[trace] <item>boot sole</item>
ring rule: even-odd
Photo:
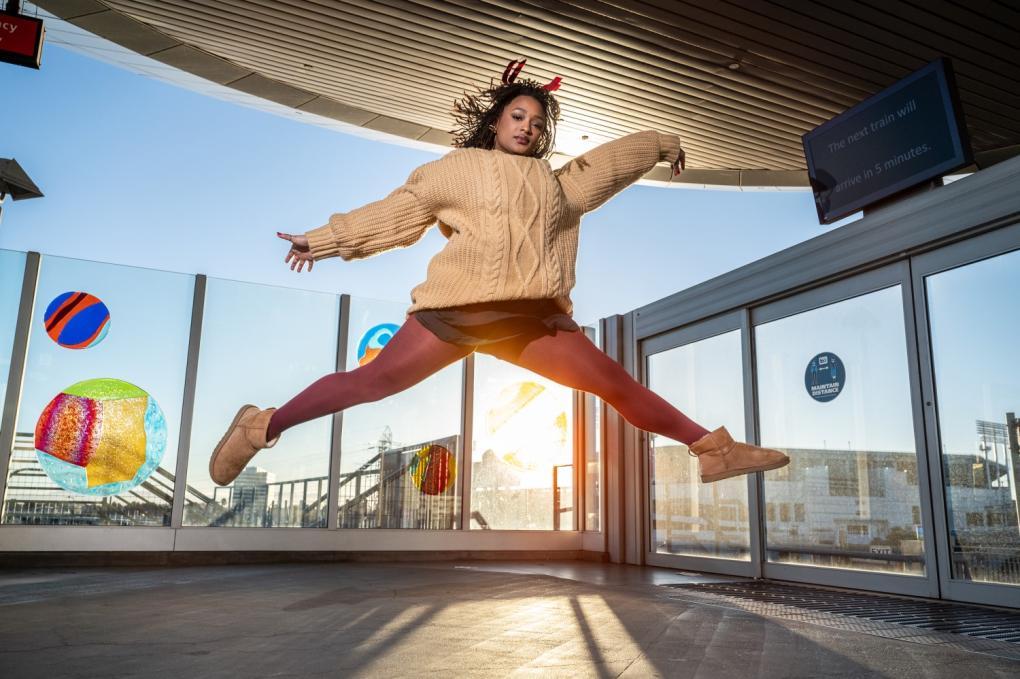
[[[257,407],[250,404],[246,404],[239,409],[227,430],[216,446],[210,458],[209,469],[210,479],[214,481],[217,485],[224,486],[228,485],[234,480],[232,479],[225,483],[221,483],[213,478],[213,467],[227,440],[237,427],[242,416],[248,408]]]
[[[780,468],[786,466],[790,462],[789,458],[776,463],[762,466],[732,470],[716,474],[701,476],[701,480],[704,484],[740,475],[766,471]]]

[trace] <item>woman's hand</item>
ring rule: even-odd
[[[673,172],[671,176],[675,176],[679,175],[681,171],[685,169],[685,152],[681,147],[679,154],[677,158],[672,164],[672,168]]]
[[[303,235],[294,235],[277,232],[278,237],[290,242],[291,246],[289,251],[285,258],[284,262],[289,262],[291,270],[301,271],[307,261],[309,273],[312,270],[314,262],[310,249],[308,239]]]

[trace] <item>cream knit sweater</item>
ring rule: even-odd
[[[459,148],[414,170],[405,184],[382,199],[346,213],[332,215],[327,224],[306,233],[314,260],[338,256],[346,260],[360,259],[417,242],[436,222],[449,243],[428,263],[427,279],[413,289],[409,314],[422,309],[433,309],[490,301],[552,298],[568,314],[573,311],[569,294],[574,285],[580,219],[651,170],[658,161],[674,161],[680,153],[680,139],[674,135],[644,130],[601,145],[553,171],[547,160],[476,148]]]

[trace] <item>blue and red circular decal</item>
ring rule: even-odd
[[[86,292],[72,291],[59,295],[51,301],[45,312],[44,319],[45,329],[49,337],[59,345],[71,349],[85,349],[99,344],[106,336],[109,329],[110,315],[108,308],[100,299]]]

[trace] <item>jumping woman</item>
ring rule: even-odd
[[[571,316],[580,217],[594,210],[662,162],[670,162],[675,176],[685,167],[685,155],[677,136],[653,131],[637,132],[603,144],[553,171],[547,159],[553,148],[560,105],[551,93],[559,87],[560,77],[545,85],[517,77],[525,62],[510,62],[500,82],[455,103],[455,150],[412,171],[406,183],[384,198],[351,211],[332,215],[327,224],[301,235],[277,234],[291,244],[285,259],[294,271],[312,270],[314,262],[333,257],[354,260],[414,244],[435,224],[449,242],[428,264],[426,280],[413,289],[406,321],[372,362],[353,370],[325,375],[278,409],[243,405],[210,457],[210,477],[219,485],[229,485],[260,449],[272,447],[284,431],[301,423],[400,392],[475,351],[495,356],[573,389],[589,392],[609,403],[633,426],[683,442],[698,459],[702,482],[781,467],[790,461],[784,453],[734,441],[723,426],[710,432],[638,382],[587,339]]]

